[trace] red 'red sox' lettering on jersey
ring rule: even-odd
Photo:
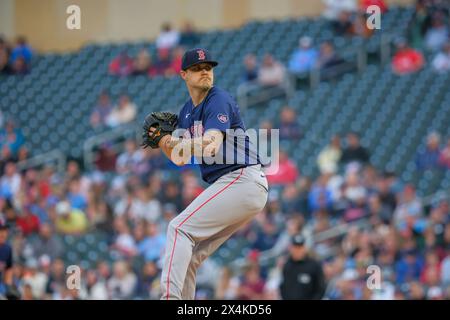
[[[183,138],[197,138],[203,136],[205,129],[203,126],[201,121],[195,121],[193,125],[189,127],[189,130],[186,130],[183,135]]]

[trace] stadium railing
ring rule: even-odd
[[[32,168],[41,167],[47,165],[56,164],[57,172],[61,174],[64,173],[66,165],[67,160],[66,156],[60,149],[55,149],[49,152],[37,155],[28,159],[17,162],[17,168],[22,171]]]
[[[121,143],[116,142],[127,138],[132,136],[136,138],[136,141],[140,141],[140,132],[137,130],[141,128],[140,127],[137,122],[130,122],[132,123],[125,124],[101,133],[90,137],[84,142],[83,147],[83,157],[85,169],[90,171],[94,170],[95,154],[97,148],[105,143],[112,143],[111,148],[117,148]]]

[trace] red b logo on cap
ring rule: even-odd
[[[205,60],[206,56],[205,58],[205,54],[203,50],[199,50],[197,51],[198,55],[198,59],[201,60]]]

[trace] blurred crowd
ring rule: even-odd
[[[370,150],[361,145],[358,133],[349,131],[345,136],[334,136],[317,156],[318,178],[303,176],[287,151],[280,152],[280,169],[277,174],[268,177],[271,191],[267,205],[254,221],[236,233],[229,241],[244,243],[239,264],[221,263],[217,257],[209,258],[199,270],[197,299],[450,299],[450,213],[448,196],[427,198],[419,196],[414,185],[404,182],[394,173],[380,171],[370,164]],[[123,151],[116,154],[109,167],[97,162],[96,170],[88,172],[75,160],[68,162],[65,172],[60,173],[51,167],[35,168],[19,171],[14,158],[3,159],[0,175],[0,255],[3,277],[0,293],[9,296],[16,290],[23,299],[158,299],[161,265],[165,244],[165,233],[168,222],[184,209],[205,188],[194,166],[179,168],[173,165],[157,150],[139,148],[134,138],[124,141]],[[448,167],[449,145],[443,146],[438,134],[433,132],[427,138],[427,148],[417,152],[417,165],[420,170]],[[81,279],[79,290],[70,289],[67,284],[70,251],[77,251],[66,238],[84,239],[101,234],[101,241],[85,252],[86,257],[80,257]],[[280,138],[294,141],[302,139],[302,132],[294,109],[286,106],[272,125],[280,128]],[[370,289],[367,285],[369,266],[377,266],[381,271],[380,286]],[[92,250],[100,257],[86,267],[82,261],[88,260]],[[323,237],[324,233],[341,228],[345,230]]]
[[[90,123],[93,128],[114,128],[131,122],[135,119],[138,108],[130,99],[130,97],[126,94],[122,94],[119,99],[117,105],[113,105],[110,97],[108,93],[105,91],[100,94],[97,103],[93,108],[90,118]]]
[[[153,57],[148,50],[144,48],[139,51],[135,57],[131,57],[127,52],[122,52],[109,63],[109,74],[116,76],[146,75],[150,77],[159,76],[163,76],[168,77],[178,75],[181,69],[182,57],[186,48],[191,48],[198,44],[199,40],[199,35],[192,24],[190,22],[186,22],[181,31],[175,30],[170,23],[164,23],[161,28],[161,32],[157,37],[155,41],[156,49],[156,57]]]
[[[450,6],[447,2],[439,0],[417,0],[415,13],[408,26],[405,37],[391,39],[394,51],[391,62],[392,72],[398,75],[410,74],[418,71],[425,67],[429,67],[437,73],[445,73],[450,71]],[[308,78],[311,71],[320,70],[321,79],[330,79],[356,68],[356,55],[351,60],[343,58],[336,49],[332,41],[327,40],[320,43],[314,43],[314,38],[304,34],[298,41],[298,47],[292,52],[288,61],[278,61],[269,53],[265,54],[259,62],[256,54],[250,54],[244,57],[243,62],[244,70],[240,81],[246,86],[256,88],[263,88],[277,86],[283,86],[289,78],[297,79]],[[372,12],[367,13],[367,8],[372,5],[377,5],[380,9],[381,16],[390,9],[383,0],[364,0],[360,1],[352,0],[323,0],[325,7],[323,16],[328,22],[328,28],[335,37],[370,39],[376,30],[368,28],[366,22]],[[426,52],[431,57],[427,64]]]

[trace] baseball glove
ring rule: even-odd
[[[154,149],[159,148],[159,141],[166,135],[171,135],[174,130],[176,129],[178,121],[178,117],[176,114],[169,112],[153,112],[146,116],[143,125],[143,132],[142,136],[143,140],[142,145],[145,148],[149,146]],[[149,130],[154,127],[154,132]]]

